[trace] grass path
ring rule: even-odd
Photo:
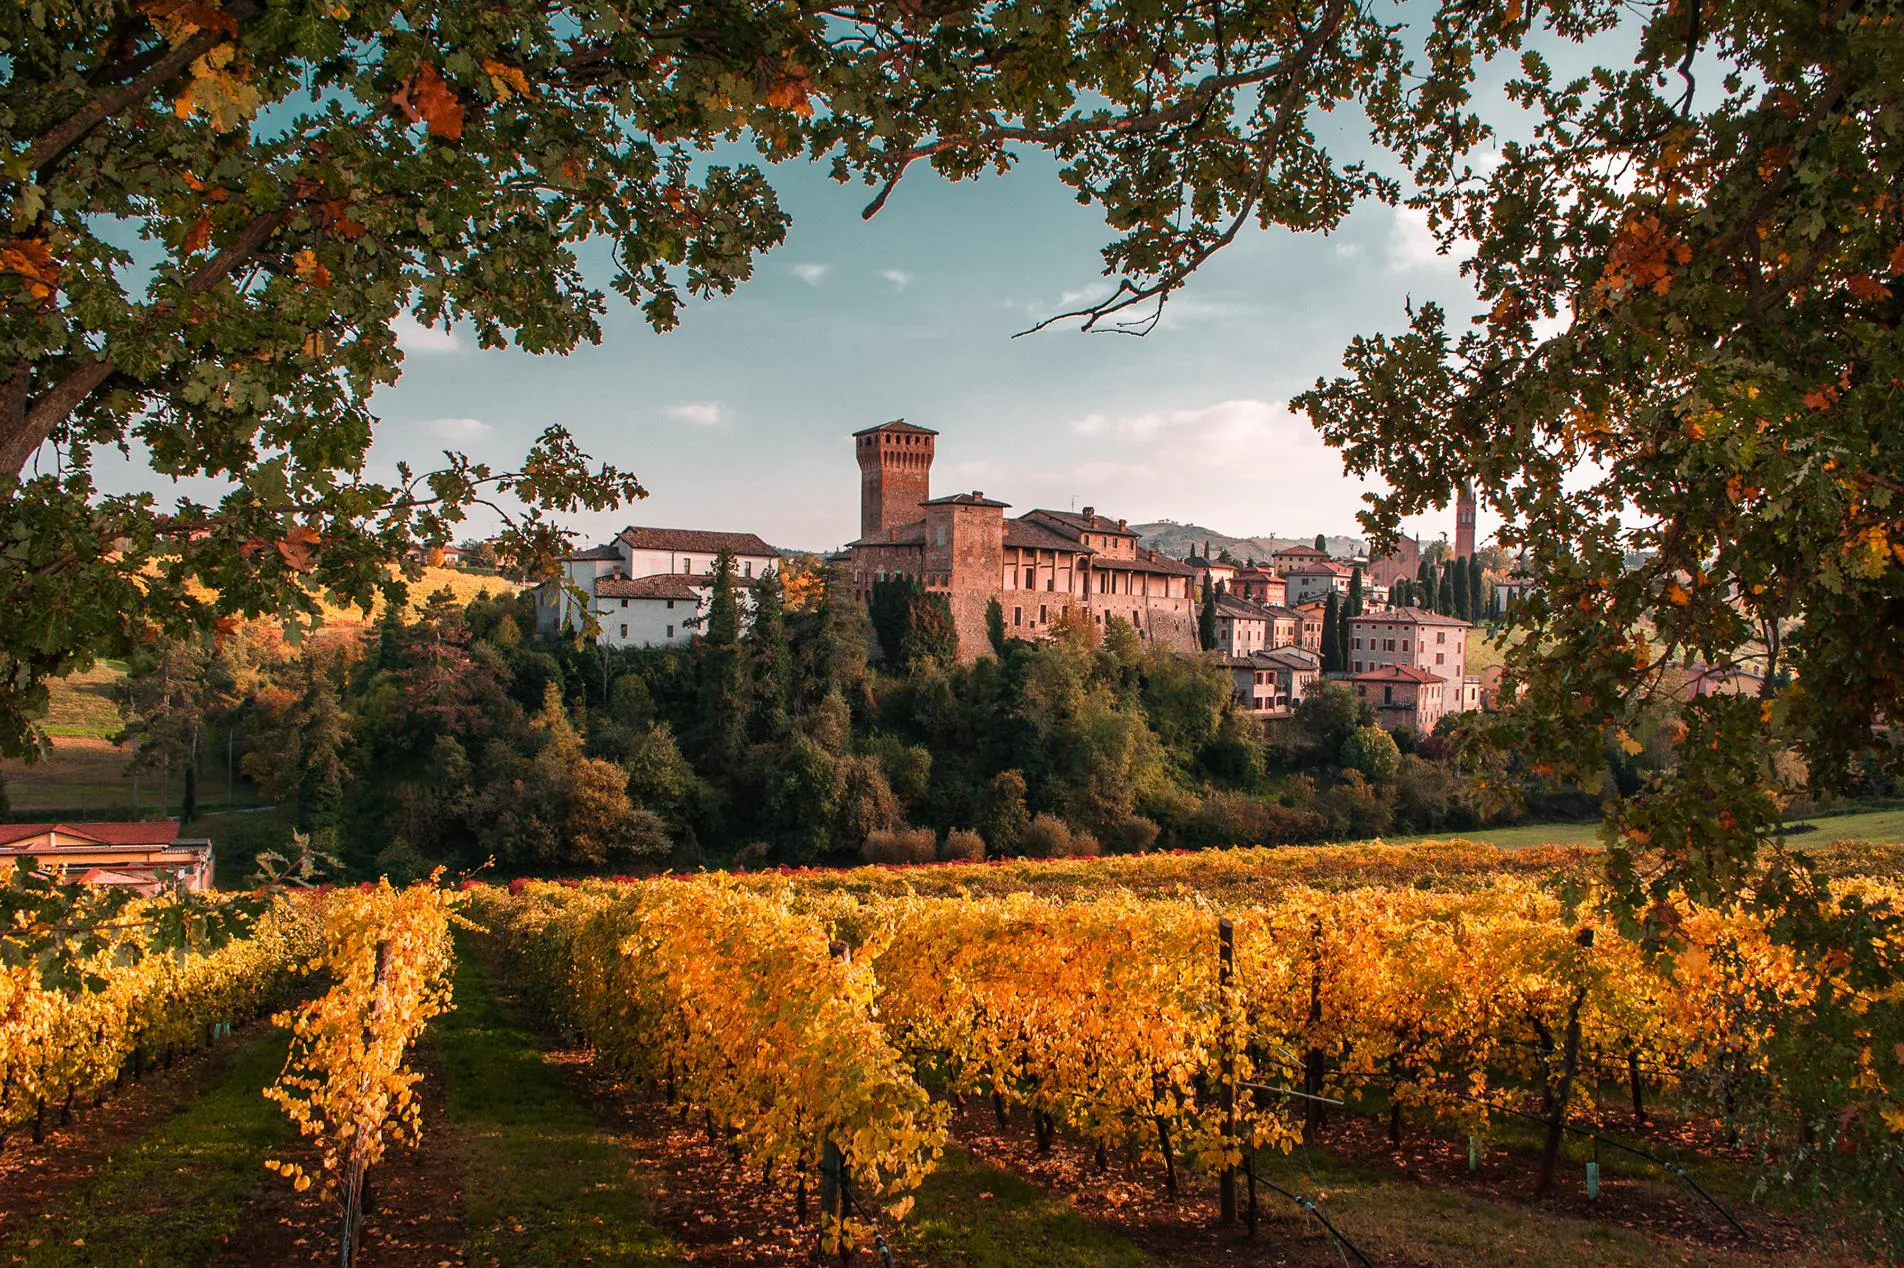
[[[616,1137],[577,1096],[569,1075],[549,1060],[536,1039],[497,999],[494,967],[465,943],[459,956],[455,985],[456,1006],[429,1040],[441,1061],[447,1090],[447,1146],[458,1151],[465,1177],[466,1262],[473,1265],[672,1265],[684,1262],[677,1243],[652,1222],[650,1192]]]
[[[237,1037],[238,1048],[226,1062],[207,1065],[205,1084],[173,1113],[133,1140],[116,1143],[104,1165],[50,1207],[51,1220],[12,1232],[0,1246],[0,1262],[34,1268],[203,1268],[226,1242],[239,1235],[253,1201],[274,1178],[262,1168],[262,1160],[292,1137],[287,1120],[259,1094],[283,1066],[286,1039],[283,1032],[262,1024]]]

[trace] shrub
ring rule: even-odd
[[[1143,853],[1154,847],[1161,830],[1156,822],[1142,815],[1129,815],[1111,825],[1105,835],[1112,850],[1119,853]]]
[[[1031,819],[1020,835],[1018,842],[1019,852],[1026,856],[1036,858],[1051,858],[1067,856],[1073,849],[1073,833],[1064,821],[1048,813],[1040,813]]]
[[[948,831],[940,850],[940,858],[947,861],[975,862],[982,861],[986,855],[985,841],[978,832],[967,829],[953,829]]]
[[[1072,857],[1098,857],[1102,852],[1102,847],[1098,837],[1087,831],[1077,831],[1072,834],[1067,854]]]
[[[1393,737],[1380,726],[1371,723],[1357,727],[1342,743],[1339,755],[1342,766],[1362,773],[1375,783],[1387,783],[1394,779],[1401,760],[1401,753]]]
[[[1277,845],[1319,840],[1327,836],[1329,825],[1323,816],[1307,809],[1287,807],[1265,799],[1235,792],[1219,791],[1207,796],[1199,813],[1186,827],[1184,835],[1187,843],[1194,846]]]
[[[742,847],[737,852],[733,863],[737,869],[746,870],[764,866],[774,853],[774,847],[770,843],[763,841],[756,841]]]
[[[927,862],[935,858],[936,834],[929,828],[902,828],[878,829],[868,833],[861,847],[862,858],[869,863],[898,864]]]

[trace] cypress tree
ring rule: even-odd
[[[988,640],[995,654],[1002,657],[1005,651],[1006,637],[1002,606],[999,599],[995,595],[988,602],[985,614],[985,620]]]
[[[1435,569],[1425,561],[1422,566],[1420,606],[1427,610],[1439,611]]]
[[[1353,569],[1348,589],[1348,615],[1352,618],[1362,615],[1364,608],[1364,585],[1362,569],[1358,566]]]
[[[1314,543],[1314,548],[1318,551],[1326,554],[1328,549],[1326,534],[1317,533]]]
[[[1321,644],[1322,667],[1325,672],[1338,672],[1344,668],[1340,655],[1340,629],[1341,621],[1337,594],[1331,589],[1326,600],[1322,625]]]
[[[708,758],[719,767],[734,763],[741,753],[749,715],[746,670],[740,647],[741,607],[736,593],[734,561],[730,552],[723,550],[716,559],[712,594],[697,650],[699,722],[702,747]]]
[[[1352,621],[1345,601],[1340,607],[1337,624],[1337,660],[1341,669],[1346,672],[1352,671],[1353,667],[1351,659],[1351,637]]]
[[[1199,637],[1202,648],[1207,651],[1217,649],[1217,594],[1207,570],[1204,577],[1202,604],[1199,619]]]
[[[1484,571],[1477,557],[1469,556],[1468,565],[1469,620],[1479,622],[1487,614],[1484,598]]]
[[[753,585],[753,619],[748,638],[753,682],[754,726],[761,738],[773,738],[782,734],[790,714],[793,679],[792,654],[785,619],[784,588],[777,568],[768,568]]]

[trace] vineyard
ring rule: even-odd
[[[1424,1201],[1488,1227],[1600,1248],[1580,1262],[1865,1262],[1883,1222],[1841,1203],[1807,1207],[1753,1189],[1760,1165],[1798,1147],[1894,1158],[1904,1124],[1894,998],[1866,994],[1844,963],[1806,960],[1751,911],[1672,902],[1667,943],[1635,941],[1603,915],[1578,852],[1377,845],[947,867],[335,890],[270,896],[235,938],[151,949],[141,931],[166,922],[165,899],[141,900],[83,944],[71,974],[21,963],[1,983],[0,1199],[16,1193],[41,1222],[60,1218],[22,1177],[86,1153],[90,1122],[125,1122],[147,1098],[213,1081],[173,1113],[229,1113],[233,1137],[255,1142],[223,1164],[225,1234],[169,1260],[150,1228],[74,1224],[80,1236],[46,1240],[0,1207],[0,1251],[20,1263],[463,1263],[1022,1262],[999,1229],[1049,1245],[1051,1262],[1503,1263],[1514,1256],[1396,1220]],[[1904,901],[1895,849],[1853,845],[1828,856],[1830,911],[1883,913]],[[1830,994],[1872,1023],[1832,1036],[1806,1031],[1805,1019]],[[1822,1106],[1804,1065],[1844,1067],[1843,1095]],[[131,1235],[133,1258],[99,1248]]]

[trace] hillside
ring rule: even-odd
[[[1206,541],[1213,551],[1229,550],[1239,560],[1253,557],[1260,560],[1285,547],[1296,544],[1313,545],[1314,534],[1299,537],[1257,536],[1235,537],[1201,525],[1161,521],[1130,526],[1141,535],[1140,544],[1178,559],[1193,552],[1200,553]],[[1328,535],[1326,544],[1332,556],[1347,558],[1363,550],[1362,538],[1343,535]]]

